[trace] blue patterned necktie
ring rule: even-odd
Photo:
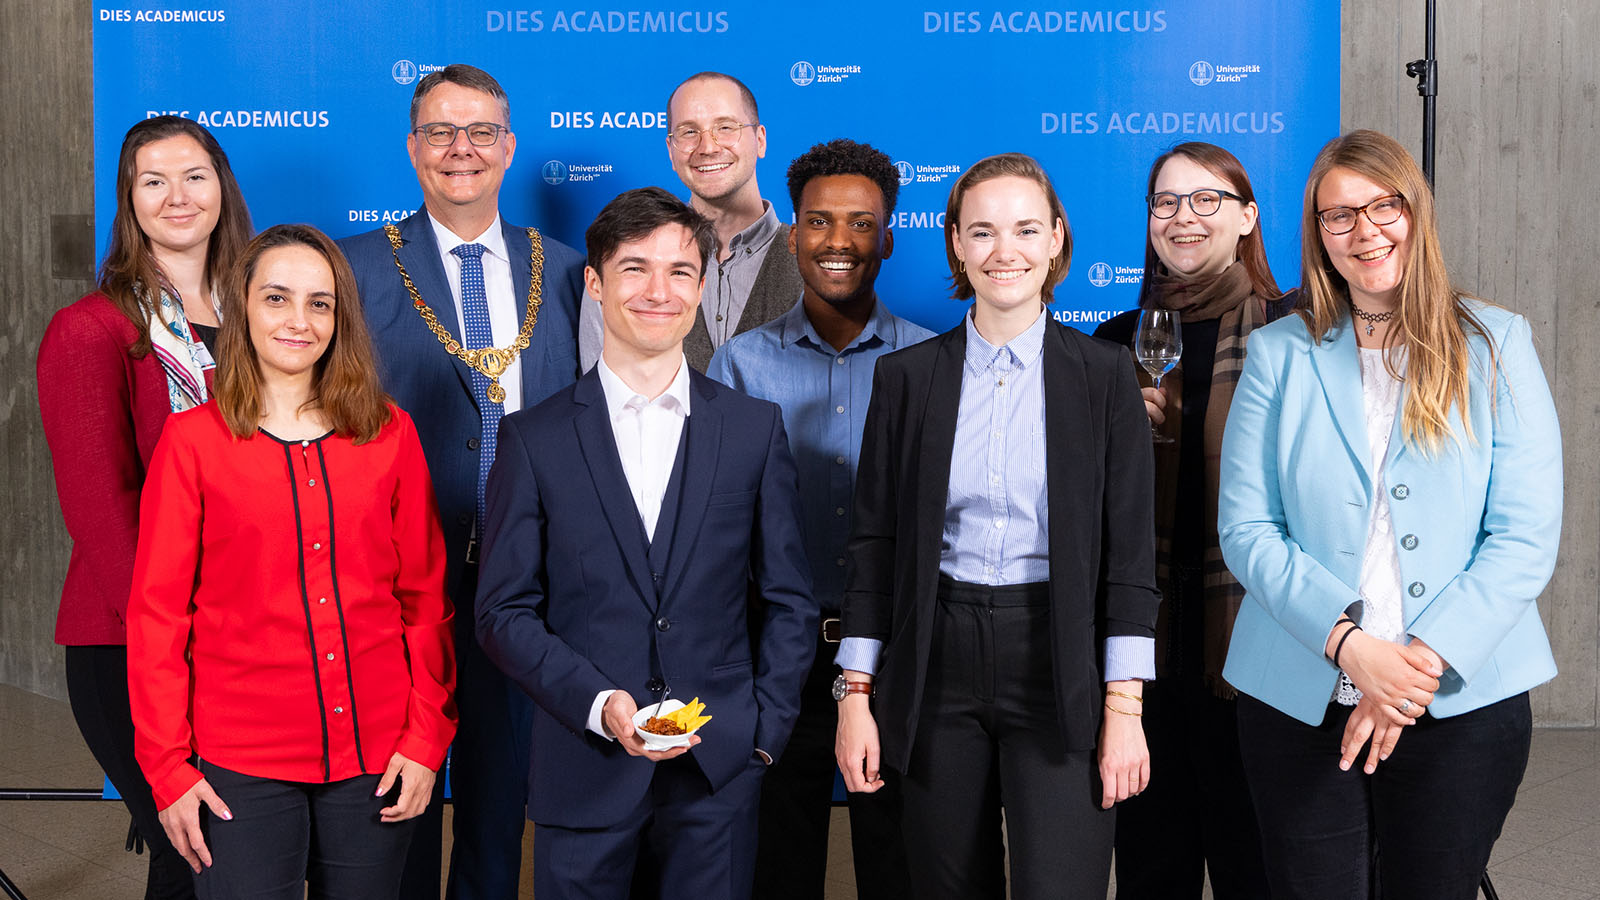
[[[482,262],[481,258],[486,249],[482,244],[470,243],[455,247],[450,252],[461,260],[460,286],[464,333],[464,346],[470,350],[494,346],[488,310]],[[481,415],[474,540],[482,538],[487,476],[495,455],[498,426],[504,412],[502,404],[490,401],[488,395],[490,379],[475,369],[471,369],[471,389]],[[469,559],[476,560],[475,554],[469,551]]]

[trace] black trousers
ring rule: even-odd
[[[129,696],[126,647],[120,645],[66,646],[66,674],[70,706],[79,729],[94,758],[121,795],[150,854],[145,897],[149,900],[179,900],[196,896],[191,869],[182,857],[173,847],[159,821],[150,786],[135,761]]]
[[[829,829],[837,764],[833,755],[839,708],[830,691],[836,671],[833,659],[839,645],[819,640],[817,655],[802,691],[800,714],[783,755],[769,768],[763,780],[760,805],[758,853],[754,896],[760,900],[820,900],[824,896]],[[899,826],[899,778],[894,772],[885,772],[885,786],[874,793],[850,793],[849,812],[857,895],[862,900],[910,897],[909,873]]]
[[[1216,697],[1200,677],[1175,676],[1146,683],[1144,691],[1143,721],[1151,759],[1152,782],[1140,795],[1118,804],[1115,855],[1118,900],[1200,900],[1208,871],[1216,900],[1264,900],[1269,896],[1258,828],[1241,760],[1236,713],[1237,702]]]
[[[225,821],[202,810],[202,828],[214,863],[194,878],[200,900],[391,900],[398,896],[402,866],[416,820],[384,824],[378,812],[398,798],[398,785],[383,797],[373,795],[380,779],[378,775],[365,775],[326,784],[282,781],[240,774],[201,760],[200,770],[234,816]]]
[[[1338,770],[1339,742],[1352,708],[1331,704],[1321,726],[1309,726],[1249,697],[1240,696],[1238,715],[1240,739],[1251,795],[1259,817],[1268,877],[1274,900],[1341,900],[1371,897],[1371,862],[1375,849],[1382,896],[1407,900],[1472,900],[1523,776],[1531,744],[1531,710],[1526,692],[1468,713],[1441,720],[1425,714],[1403,732],[1393,753],[1368,777],[1362,770],[1363,754],[1347,773]]]
[[[1047,587],[1043,584],[990,588],[941,580],[924,700],[903,785],[903,833],[910,857],[913,894],[925,900],[1004,900],[1006,894],[1005,850],[1000,827],[1003,809],[1010,854],[1011,895],[1014,899],[1104,897],[1108,889],[1115,813],[1101,808],[1095,751],[1067,752],[1056,713]]]

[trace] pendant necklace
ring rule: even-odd
[[[1380,313],[1370,313],[1359,308],[1351,301],[1350,306],[1353,315],[1365,322],[1365,329],[1367,336],[1372,337],[1376,323],[1386,322],[1392,320],[1395,314],[1394,309]]]

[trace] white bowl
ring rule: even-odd
[[[680,735],[659,735],[644,730],[642,726],[651,716],[664,716],[684,707],[685,703],[676,699],[669,699],[660,704],[648,703],[635,714],[632,720],[637,732],[647,749],[657,751],[667,750],[689,745],[692,732]]]

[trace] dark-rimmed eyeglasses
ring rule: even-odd
[[[1354,208],[1340,206],[1319,210],[1316,214],[1322,228],[1330,235],[1342,235],[1350,232],[1356,227],[1359,215],[1364,214],[1374,226],[1383,226],[1395,223],[1405,212],[1405,199],[1398,195],[1388,195],[1376,199],[1361,207]]]
[[[501,132],[510,131],[507,127],[496,123],[476,122],[461,126],[446,122],[436,122],[419,125],[414,131],[421,134],[429,145],[439,147],[448,147],[454,143],[458,132],[465,131],[471,144],[475,146],[486,147],[494,145],[497,141]]]
[[[1147,202],[1152,216],[1159,219],[1171,219],[1177,214],[1183,201],[1187,199],[1191,209],[1196,216],[1210,216],[1216,213],[1224,199],[1231,199],[1244,203],[1244,198],[1231,192],[1218,189],[1200,189],[1184,194],[1169,192],[1159,192],[1147,196]]]
[[[716,123],[706,129],[700,129],[686,124],[670,131],[668,138],[673,147],[682,152],[691,152],[699,146],[702,135],[709,135],[716,146],[729,147],[738,142],[743,129],[756,127],[759,123],[739,123],[729,121]]]

